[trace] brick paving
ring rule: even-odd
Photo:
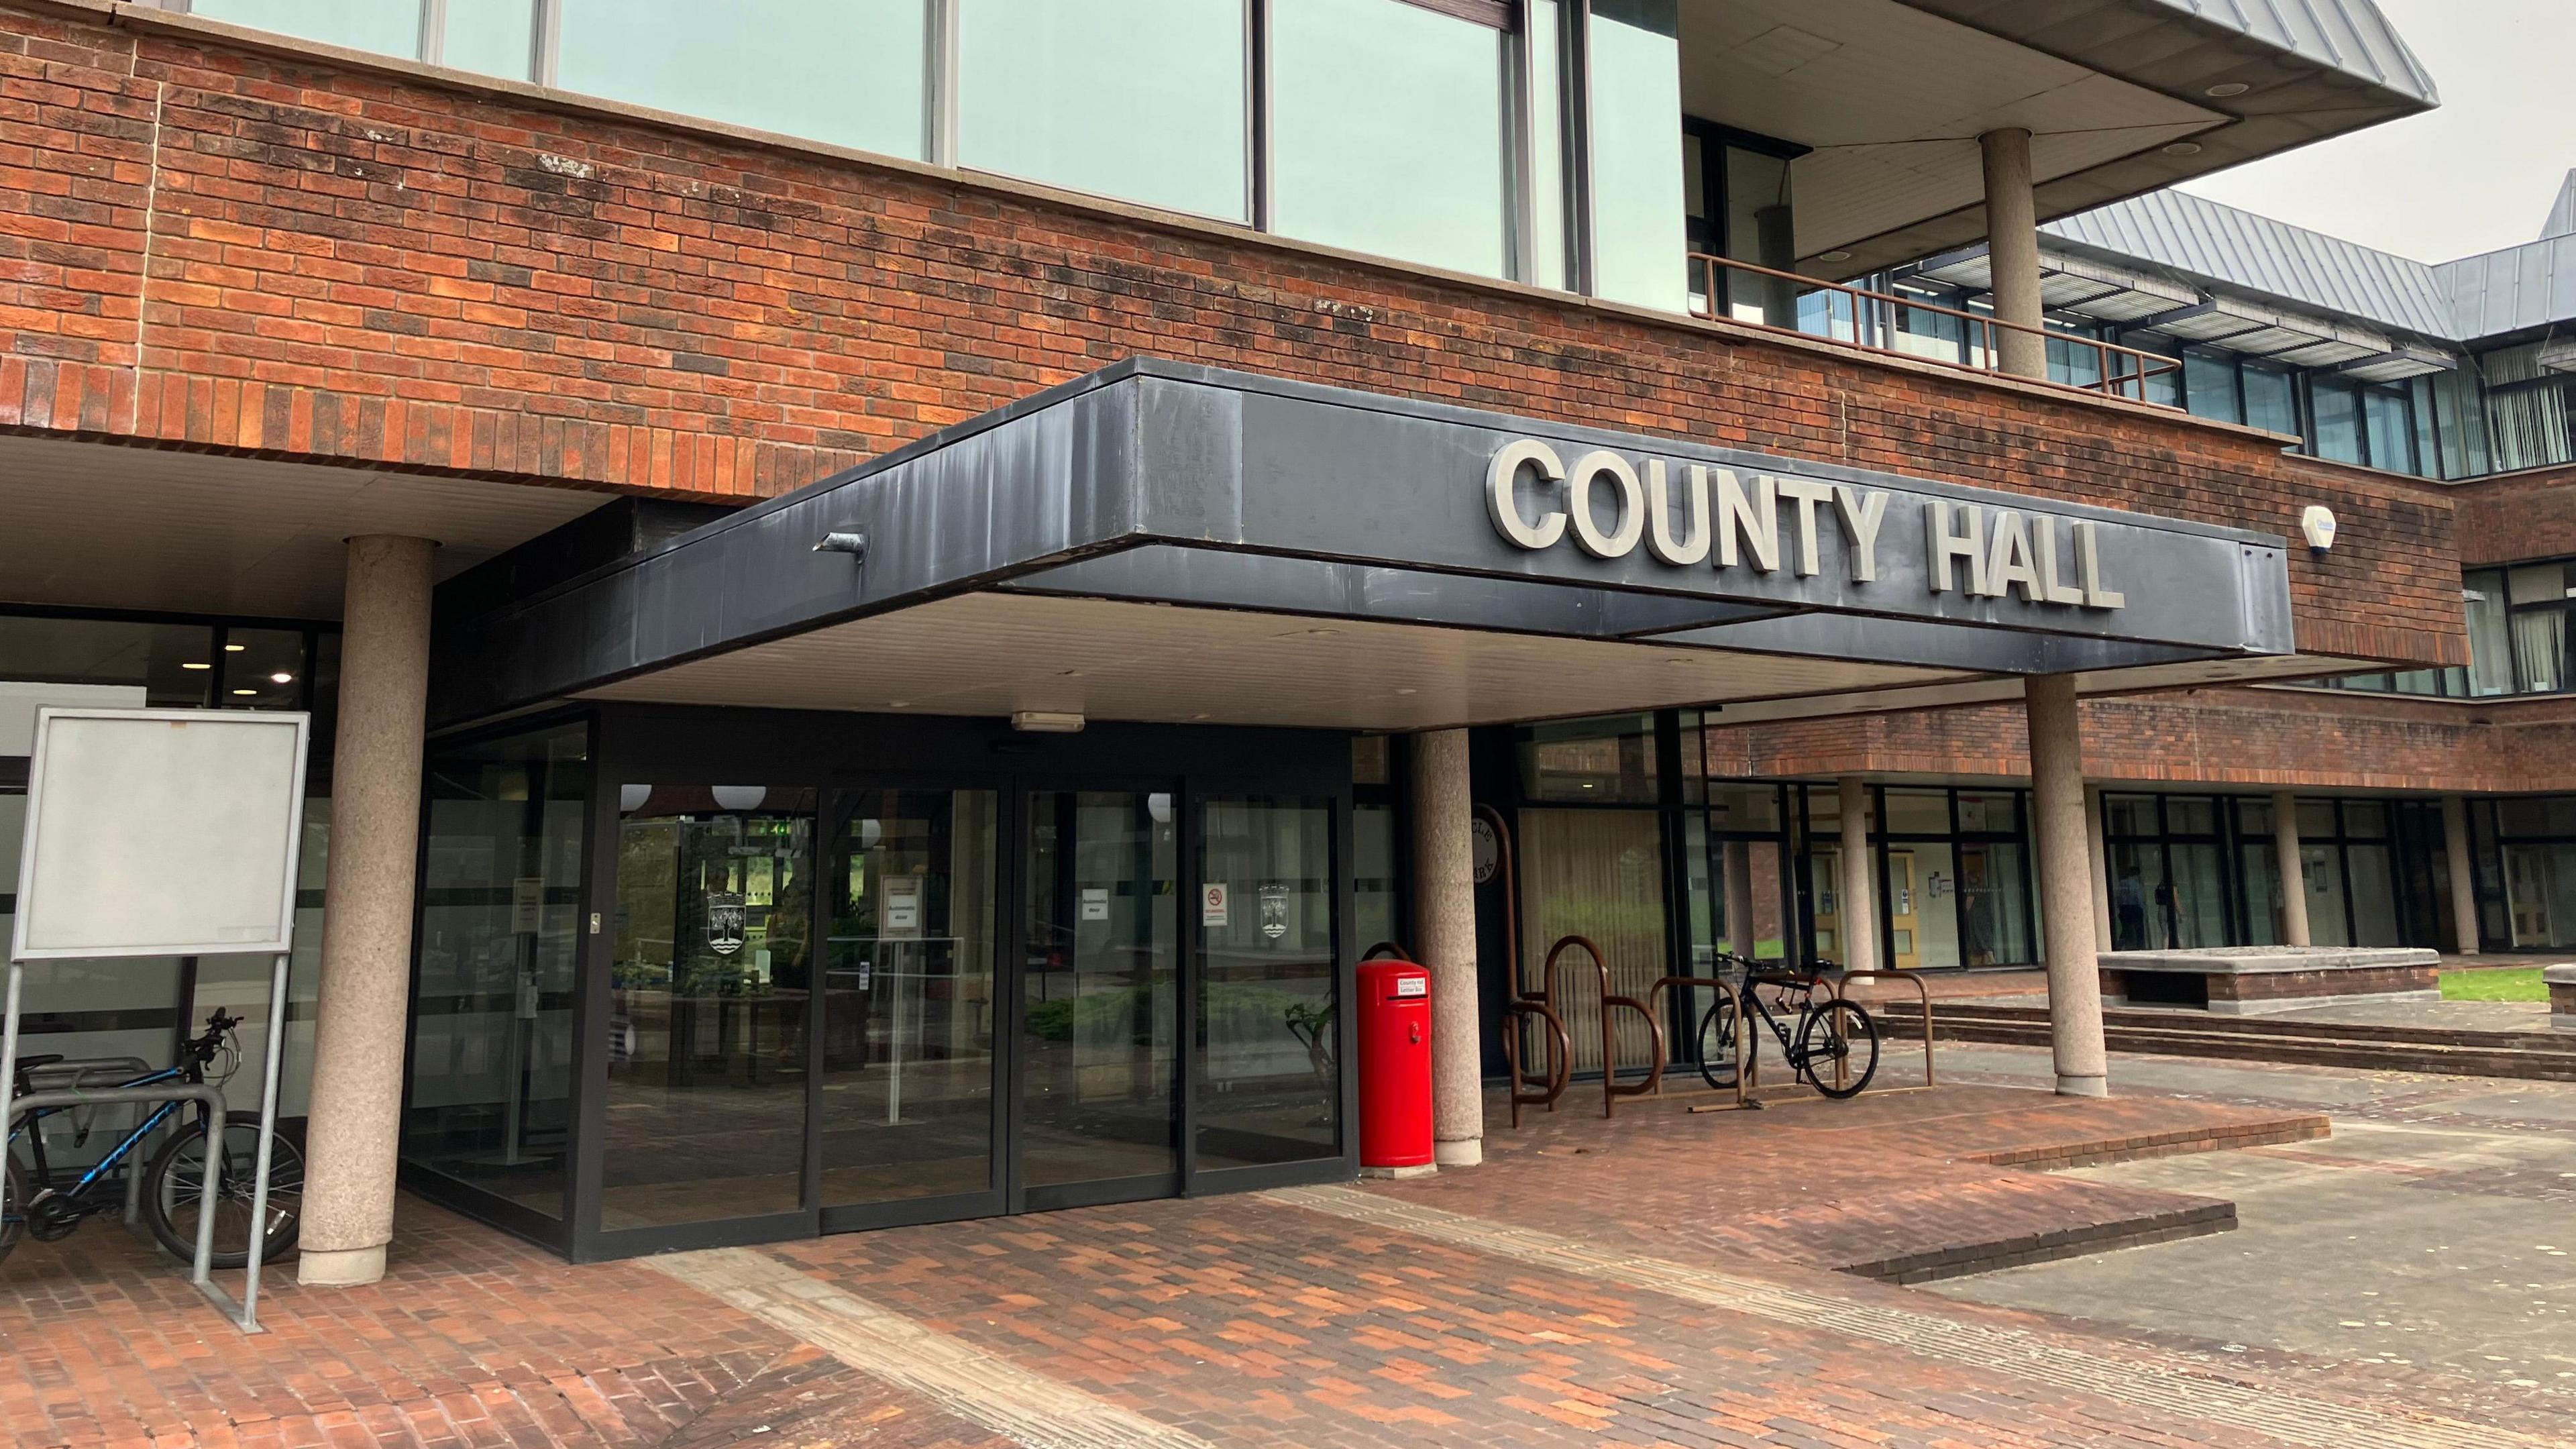
[[[1353,1445],[2245,1445],[2319,1442],[2248,1417],[2271,1372],[1982,1305],[1948,1302],[1854,1276],[1898,1250],[1990,1250],[2085,1226],[2129,1229],[2204,1198],[2096,1184],[1998,1165],[2316,1136],[2309,1114],[2144,1096],[2089,1103],[1991,1086],[1690,1115],[1685,1097],[1627,1102],[1610,1123],[1574,1107],[1493,1136],[1488,1167],[1302,1201],[1294,1193],[1161,1202],[869,1233],[657,1261],[576,1267],[408,1199],[392,1277],[372,1289],[312,1294],[283,1281],[262,1302],[268,1335],[236,1336],[143,1247],[103,1224],[59,1244],[25,1244],[0,1269],[0,1438],[16,1449],[452,1446],[880,1446],[884,1449],[982,1449],[1137,1442],[1341,1449]],[[2461,1443],[2435,1394],[2286,1365],[2306,1400],[2389,1417],[2388,1443]],[[2163,1384],[2183,1372],[2206,1417],[2142,1401],[2118,1379],[2124,1364]]]

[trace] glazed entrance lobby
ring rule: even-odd
[[[426,821],[402,1157],[413,1188],[580,1259],[905,1223],[1342,1178],[1356,1173],[1351,993],[1357,959],[1390,940],[1433,968],[1442,1159],[1475,1161],[1493,984],[1480,988],[1469,728],[1632,709],[1821,714],[1897,703],[1924,689],[2031,703],[2070,768],[2078,691],[2315,670],[2293,651],[2282,540],[2228,528],[1141,360],[1074,382],[665,543],[601,560],[544,538],[441,587],[433,649]],[[2087,932],[2072,953],[2092,981],[2079,775],[2038,781],[2041,916]],[[2073,805],[2072,874],[2050,869],[2048,811]],[[2070,1090],[2101,1090],[2096,1058],[2064,1066]]]

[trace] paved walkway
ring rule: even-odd
[[[24,1246],[0,1268],[0,1424],[11,1446],[714,1446],[1290,1446],[1567,1444],[2527,1446],[2562,1442],[2555,1395],[2465,1402],[2424,1372],[2285,1353],[2252,1360],[2205,1342],[1943,1298],[1857,1275],[1919,1250],[2046,1255],[2050,1235],[2126,1231],[2222,1201],[2203,1195],[2015,1167],[2256,1141],[2317,1147],[2311,1111],[2143,1096],[2089,1104],[1993,1084],[1738,1112],[1687,1113],[1688,1098],[1626,1102],[1607,1124],[1577,1098],[1516,1134],[1497,1122],[1490,1165],[1421,1181],[1131,1205],[573,1268],[420,1203],[406,1201],[394,1276],[374,1288],[324,1293],[282,1285],[263,1303],[270,1334],[234,1336],[140,1245],[100,1224],[60,1244]]]

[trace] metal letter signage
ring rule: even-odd
[[[1641,467],[1611,449],[1587,450],[1569,466],[1551,445],[1526,437],[1505,442],[1490,457],[1485,483],[1489,515],[1498,534],[1521,550],[1546,550],[1571,535],[1580,551],[1602,561],[1626,558],[1643,542],[1647,555],[1669,567],[1749,568],[1764,575],[1779,573],[1785,561],[1796,580],[1823,575],[1828,518],[1843,544],[1851,584],[1869,584],[1881,579],[1877,549],[1891,494],[1886,490],[1647,457]],[[1989,506],[1937,498],[1924,500],[1925,540],[1922,576],[1931,592],[2102,611],[2124,609],[2127,595],[2104,584],[2098,525],[2019,507]],[[1523,475],[1535,476],[1534,510],[1522,497]],[[2066,522],[2067,553],[2061,553],[2060,522]]]

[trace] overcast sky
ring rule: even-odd
[[[2428,114],[2386,123],[2184,184],[2184,191],[2432,263],[2535,240],[2563,178],[2576,164],[2576,0],[2378,0],[2380,7],[2432,75],[2443,104]]]

